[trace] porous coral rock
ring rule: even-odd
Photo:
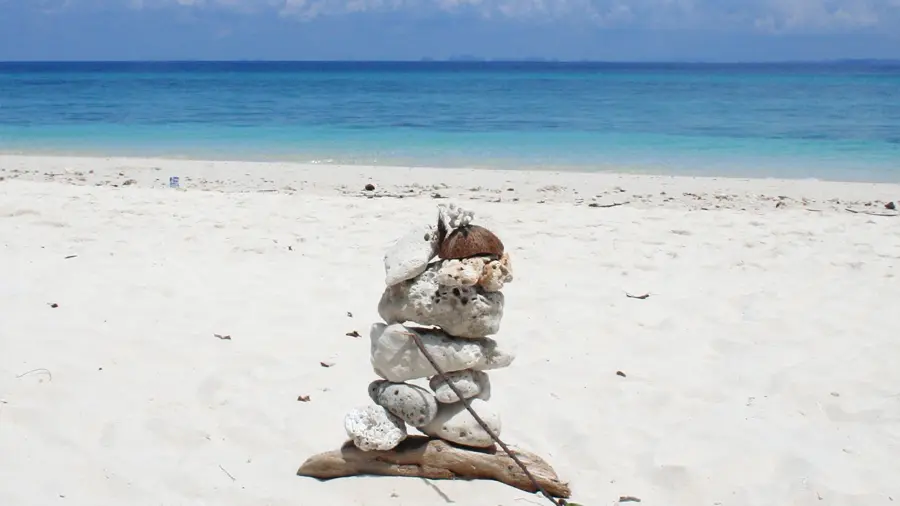
[[[448,204],[450,205],[439,205],[439,220],[441,220],[448,231],[471,224],[474,219],[474,212],[460,207],[453,203]]]
[[[375,372],[381,377],[395,383],[434,376],[437,372],[418,348],[410,334],[415,333],[419,336],[426,350],[444,372],[449,372],[467,369],[484,370],[498,369],[507,367],[515,360],[515,354],[499,347],[496,342],[488,338],[480,339],[460,339],[454,338],[439,330],[406,327],[399,324],[386,325],[382,323],[372,324],[370,332],[371,346],[371,364]]]
[[[404,421],[412,427],[421,427],[432,421],[438,411],[437,402],[434,395],[424,388],[414,385],[403,383],[394,383],[383,380],[376,380],[369,385],[369,394],[373,401]]]
[[[438,272],[441,264],[435,263],[430,266],[420,275],[412,279],[387,288],[384,292],[378,306],[379,315],[388,323],[414,322],[423,325],[431,325],[440,327],[449,334],[457,337],[478,338],[489,336],[499,331],[503,313],[504,299],[502,292],[486,292],[478,285],[466,287],[453,287],[441,286],[438,282]]]
[[[490,396],[490,382],[489,377],[485,372],[470,369],[460,371],[450,372],[445,374],[449,383],[456,387],[462,395],[464,399],[469,399],[477,396],[484,400],[489,400]],[[459,402],[460,399],[450,386],[438,375],[430,379],[429,386],[435,394],[435,397],[438,402],[447,404]]]
[[[384,254],[385,284],[391,286],[403,281],[413,278],[425,271],[429,263],[438,253],[440,239],[437,227],[431,224],[416,226],[395,242]]]
[[[354,445],[361,450],[366,451],[379,450],[386,451],[394,448],[407,437],[406,427],[402,420],[389,412],[383,407],[376,405],[370,405],[363,408],[356,408],[350,411],[345,417],[344,424],[347,435],[352,439]]]
[[[436,276],[436,280],[439,285],[450,287],[461,287],[472,286],[478,283],[483,276],[486,261],[491,261],[482,257],[472,257],[474,258],[446,260],[442,262]]]
[[[505,284],[513,281],[512,267],[508,253],[505,252],[499,260],[493,260],[487,263],[484,267],[480,278],[477,283],[483,287],[485,291],[492,292],[497,292],[501,290]]]

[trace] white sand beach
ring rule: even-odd
[[[437,203],[456,202],[474,210],[477,222],[498,233],[513,258],[516,280],[504,288],[506,307],[497,342],[517,352],[511,367],[494,372],[492,402],[503,418],[502,440],[543,456],[573,488],[572,500],[585,506],[614,505],[625,495],[641,499],[641,506],[900,505],[900,218],[884,204],[900,200],[900,185],[601,174],[347,167],[268,163],[1,155],[0,160],[0,506],[210,505],[223,506],[388,506],[549,504],[540,497],[491,481],[429,481],[412,478],[362,477],[322,482],[294,475],[302,462],[315,453],[336,449],[346,440],[342,419],[349,409],[370,403],[369,325],[380,321],[376,306],[384,287],[383,252],[413,224],[435,220]],[[168,189],[168,177],[180,176],[182,190]]]

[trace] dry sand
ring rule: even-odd
[[[900,199],[900,185],[525,172],[311,166],[254,163],[0,156],[0,506],[247,505],[504,505],[541,504],[541,499],[494,482],[457,482],[371,477],[322,482],[295,476],[296,469],[309,455],[336,448],[345,440],[342,417],[349,408],[368,403],[368,326],[379,319],[375,308],[383,287],[382,252],[410,223],[434,219],[436,203],[458,202],[474,209],[478,221],[499,233],[513,257],[517,279],[505,288],[506,311],[498,341],[518,351],[514,366],[492,374],[493,402],[503,417],[503,440],[543,455],[573,487],[575,501],[588,506],[615,504],[621,496],[638,497],[644,505],[900,505],[900,219],[883,204]],[[181,176],[183,191],[165,188],[172,175]]]

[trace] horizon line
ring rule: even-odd
[[[900,64],[900,58],[847,58],[776,60],[718,60],[696,59],[646,60],[600,60],[532,57],[528,58],[498,58],[462,55],[441,58],[431,57],[423,57],[416,59],[269,59],[262,58],[244,59],[114,59],[107,60],[79,59],[56,60],[52,59],[30,60],[0,60],[0,64],[47,64],[98,63],[346,63],[473,63],[564,64],[578,63],[593,64],[699,64],[730,65],[753,64],[798,64],[875,63]]]

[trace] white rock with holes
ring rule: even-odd
[[[383,407],[376,405],[370,405],[363,408],[355,408],[345,416],[345,429],[347,434],[352,440],[355,446],[361,450],[366,451],[380,450],[384,451],[393,449],[407,437],[406,426],[402,420],[389,412]]]
[[[500,328],[504,305],[504,295],[500,292],[487,292],[479,285],[452,287],[441,285],[437,278],[442,264],[434,263],[413,279],[389,287],[384,291],[378,307],[379,315],[388,323],[414,322],[423,325],[431,325],[439,327],[452,336],[470,338],[481,338],[497,333]]]

